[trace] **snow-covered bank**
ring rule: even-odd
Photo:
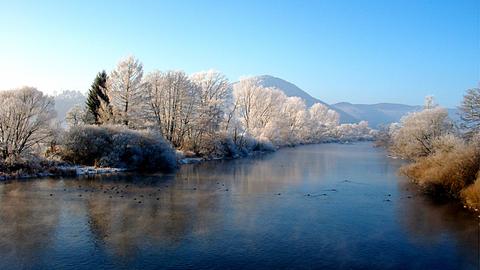
[[[90,175],[113,174],[118,173],[127,172],[128,170],[124,168],[96,167],[91,166],[69,165],[61,165],[56,167],[50,168],[36,172],[32,172],[28,173],[22,171],[18,171],[9,173],[0,172],[0,181],[10,180],[17,179],[42,178],[47,177],[55,177],[68,176],[72,177],[79,176]]]

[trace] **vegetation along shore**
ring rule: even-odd
[[[467,91],[460,106],[461,122],[456,124],[448,115],[447,110],[437,105],[431,97],[427,97],[423,111],[411,113],[403,117],[401,121],[390,125],[379,132],[377,143],[388,148],[392,155],[411,161],[401,168],[401,173],[405,175],[421,186],[428,192],[437,196],[446,196],[463,201],[465,206],[476,211],[480,210],[480,88],[475,88]]]
[[[256,152],[274,151],[280,147],[302,144],[341,141],[370,140],[375,137],[375,131],[369,128],[367,122],[340,124],[338,113],[320,102],[307,107],[304,100],[298,97],[288,97],[279,89],[261,86],[255,78],[246,78],[234,83],[229,82],[222,73],[211,70],[188,75],[182,71],[154,71],[144,75],[142,63],[132,55],[121,60],[111,72],[102,71],[98,73],[89,90],[86,104],[73,107],[67,114],[65,126],[55,118],[54,99],[33,87],[24,87],[0,92],[0,165],[1,179],[50,175],[72,175],[88,172],[102,173],[128,170],[169,172],[174,170],[181,164],[202,160],[243,157]]]

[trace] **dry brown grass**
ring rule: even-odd
[[[464,202],[468,207],[476,209],[480,209],[480,170],[479,172],[476,181],[471,185],[464,189],[461,193],[461,197]]]
[[[415,160],[417,162],[404,166],[401,170],[401,172],[428,190],[435,193],[444,193],[456,197],[460,195],[461,191],[474,183],[480,166],[480,152],[478,147],[471,144],[460,144],[447,151],[439,151],[429,156]],[[480,183],[478,189],[480,192]]]

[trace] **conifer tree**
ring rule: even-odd
[[[110,102],[108,97],[106,84],[107,82],[107,73],[103,70],[97,74],[89,90],[87,100],[86,102],[87,112],[93,116],[94,124],[101,124],[101,120],[100,109],[102,105],[108,107]]]

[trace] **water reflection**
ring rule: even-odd
[[[445,242],[451,242],[457,248],[452,252],[459,252],[464,258],[466,262],[459,262],[462,268],[466,268],[480,265],[480,258],[479,254],[480,246],[480,228],[479,220],[475,219],[472,213],[463,210],[461,204],[453,203],[447,199],[436,199],[423,193],[414,185],[402,179],[399,185],[406,195],[401,203],[397,204],[401,223],[408,233],[408,239],[418,245],[428,247],[432,247],[440,245]],[[444,254],[443,258],[450,255]]]
[[[366,268],[436,268],[439,256],[446,259],[441,264],[442,268],[473,268],[477,266],[478,226],[471,214],[454,204],[436,203],[419,193],[416,188],[397,176],[397,170],[401,162],[387,159],[381,149],[373,149],[370,144],[342,145],[331,144],[284,149],[274,154],[248,159],[212,162],[185,166],[174,175],[127,175],[72,179],[41,179],[0,184],[0,269],[37,268],[41,269],[62,268],[80,269],[99,268],[109,269],[130,268],[154,269],[161,268],[319,268],[323,267]],[[374,262],[372,256],[379,257]]]
[[[60,205],[47,197],[44,190],[52,188],[54,183],[47,181],[30,182],[32,183],[18,182],[0,186],[0,253],[4,262],[19,262],[22,264],[28,265],[49,253],[45,243],[50,243],[55,236],[55,231],[59,221]]]

